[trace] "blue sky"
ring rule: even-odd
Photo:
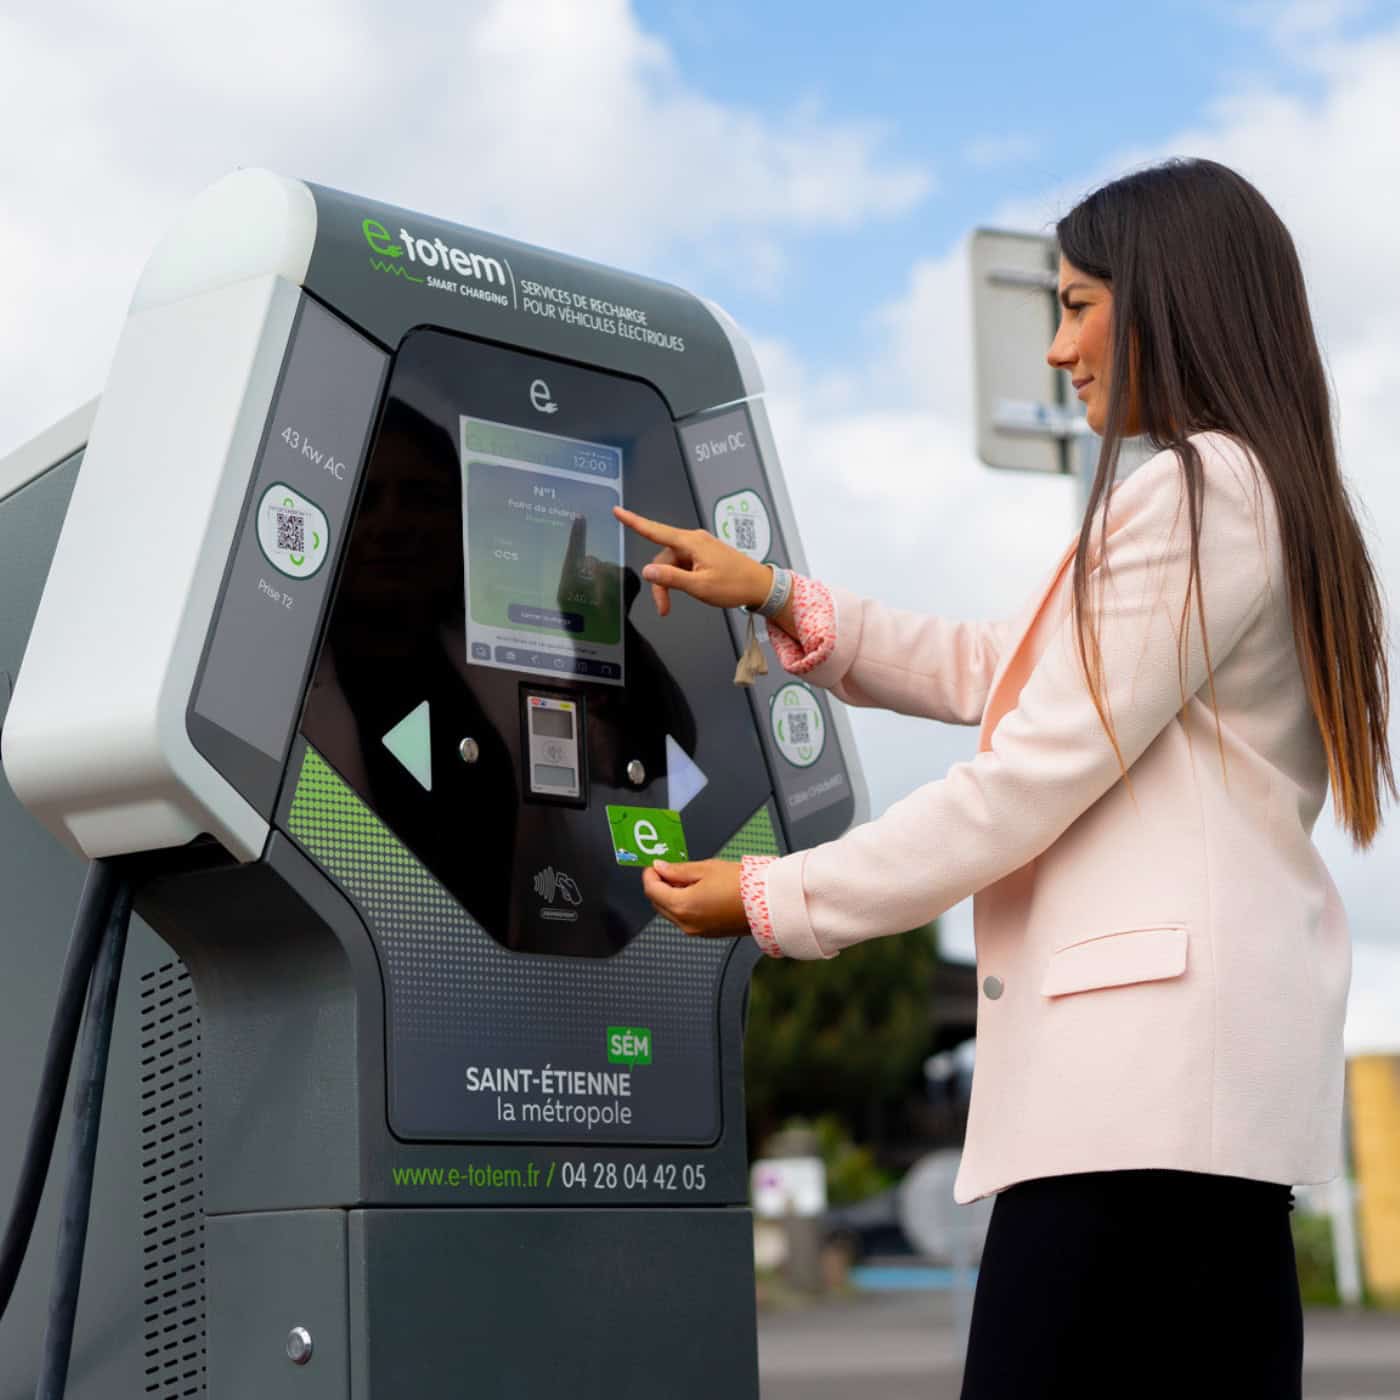
[[[808,0],[417,0],[410,12],[342,0],[244,0],[238,7],[173,0],[0,6],[0,261],[25,273],[8,283],[0,351],[0,455],[100,391],[133,286],[160,233],[198,192],[238,166],[261,166],[679,283],[723,303],[750,333],[766,380],[775,436],[813,573],[891,604],[959,619],[1016,614],[1080,524],[1073,481],[989,470],[975,455],[966,238],[979,223],[1039,230],[1098,182],[1166,155],[1212,156],[1252,179],[1295,235],[1336,397],[1343,465],[1395,613],[1400,609],[1400,473],[1395,466],[1394,404],[1400,399],[1400,0],[1162,0],[1158,3],[839,4]],[[1344,897],[1359,952],[1356,1019],[1393,1039],[1400,994],[1400,929],[1395,922],[1400,816],[1368,852],[1354,852],[1325,807],[1313,836]],[[975,752],[975,730],[856,709],[850,714],[876,814]],[[972,954],[970,899],[940,919],[947,948]]]
[[[804,341],[814,366],[838,368],[850,355],[850,331],[865,324],[869,310],[899,295],[914,259],[944,250],[1013,197],[1077,182],[1125,147],[1153,147],[1221,98],[1257,84],[1313,102],[1322,85],[1268,27],[1287,7],[1163,0],[1146,6],[1093,0],[1073,7],[1026,3],[947,5],[898,0],[877,5],[791,0],[637,0],[638,19],[669,43],[684,79],[720,101],[761,111],[780,121],[814,112],[871,125],[883,160],[925,174],[929,192],[902,211],[842,228],[787,235],[785,275],[761,289],[737,277],[714,293],[753,332]],[[1336,16],[1329,31],[1352,41],[1393,24],[1400,5],[1322,6]],[[849,264],[859,272],[833,277],[831,269]]]

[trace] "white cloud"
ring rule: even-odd
[[[1230,11],[1238,22],[1264,31],[1280,46],[1289,47],[1300,41],[1312,41],[1321,36],[1332,36],[1348,21],[1362,16],[1372,9],[1371,0],[1281,0],[1247,0],[1233,6]]]
[[[781,116],[715,101],[689,83],[666,45],[642,28],[625,0],[483,0],[374,12],[342,0],[253,0],[235,7],[167,0],[108,7],[63,1],[0,14],[0,91],[5,94],[0,159],[5,216],[0,222],[0,255],[14,271],[7,289],[7,337],[0,354],[0,453],[98,391],[131,289],[160,232],[190,197],[238,165],[262,165],[531,241],[648,272],[682,249],[699,264],[726,262],[739,285],[775,285],[785,273],[784,242],[804,230],[846,228],[909,208],[932,188],[927,171],[884,154],[882,130],[803,107]]]

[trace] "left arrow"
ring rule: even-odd
[[[382,737],[383,744],[419,783],[430,792],[432,787],[431,746],[429,701],[424,700]]]

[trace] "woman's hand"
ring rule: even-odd
[[[643,869],[643,889],[657,910],[690,936],[729,937],[748,934],[750,930],[740,890],[741,864],[737,861],[711,859],[681,863],[658,862]]]
[[[701,529],[681,529],[648,519],[617,505],[612,508],[617,518],[645,538],[664,546],[641,575],[650,582],[660,616],[667,616],[670,606],[669,589],[674,588],[717,607],[758,606],[767,598],[772,578],[771,568],[752,559]]]

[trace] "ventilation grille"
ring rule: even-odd
[[[174,961],[144,975],[140,984],[140,1082],[145,1395],[160,1400],[206,1395],[206,1328],[203,1128],[200,1065],[200,1024],[193,986],[182,962]]]

